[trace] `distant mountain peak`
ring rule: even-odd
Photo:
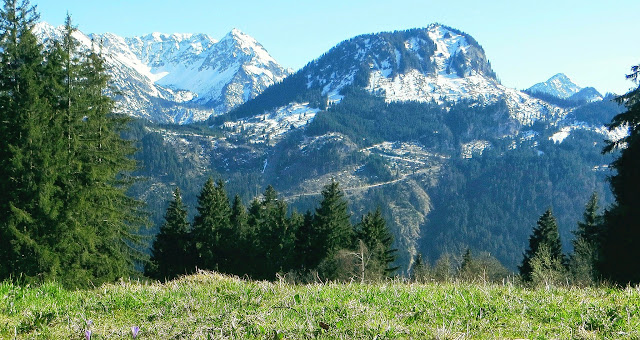
[[[562,99],[566,99],[579,92],[583,89],[576,84],[567,76],[563,73],[558,73],[553,76],[544,82],[538,83],[529,88],[528,91],[535,93],[542,93],[549,94]]]
[[[255,44],[259,44],[254,38],[247,34],[236,28],[234,28],[226,34],[220,41],[232,40],[237,41],[245,41],[250,42]]]
[[[101,43],[113,84],[123,95],[117,97],[119,112],[161,123],[187,123],[206,119],[211,115],[224,114],[236,106],[256,96],[269,86],[283,79],[291,73],[279,65],[255,39],[237,29],[233,29],[220,42],[205,34],[155,32],[142,36],[124,38],[111,33],[85,35],[80,31],[73,33],[83,48],[89,48],[94,40]],[[45,22],[39,22],[32,31],[44,42],[61,38],[64,26],[55,27]]]

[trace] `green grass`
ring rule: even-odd
[[[91,329],[94,339],[131,338],[131,326],[140,326],[139,339],[218,339],[222,338],[305,339],[310,338],[339,339],[513,339],[517,338],[540,339],[640,339],[640,289],[574,288],[529,289],[510,284],[505,285],[457,283],[414,284],[398,282],[375,284],[327,284],[293,285],[282,282],[262,282],[246,281],[213,273],[203,272],[166,283],[122,282],[88,290],[70,291],[52,283],[36,287],[22,287],[9,283],[0,284],[0,338],[83,339],[85,330]]]

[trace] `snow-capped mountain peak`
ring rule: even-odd
[[[535,93],[543,93],[552,95],[559,98],[566,99],[579,92],[582,88],[573,82],[569,77],[562,73],[558,73],[550,78],[544,82],[538,83],[529,88],[528,91]]]
[[[166,34],[157,32],[137,37],[124,38],[111,33],[86,35],[77,30],[73,36],[87,49],[93,41],[99,41],[115,86],[125,95],[117,98],[121,112],[159,122],[184,123],[205,119],[214,114],[224,114],[238,105],[256,96],[267,87],[285,78],[291,72],[279,65],[255,39],[235,28],[219,41],[205,34],[179,33]],[[41,22],[35,26],[34,33],[43,41],[60,38],[64,29]]]
[[[261,63],[278,63],[270,55],[261,44],[252,37],[248,35],[236,28],[234,28],[221,39],[220,43],[227,43],[232,44],[236,46],[242,51],[247,54],[254,56],[259,59]]]

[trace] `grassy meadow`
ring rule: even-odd
[[[137,339],[307,339],[312,338],[335,339],[640,339],[640,288],[524,288],[513,284],[429,283],[423,284],[392,281],[377,284],[337,283],[298,285],[282,282],[262,282],[248,281],[209,272],[202,272],[165,283],[125,281],[88,290],[65,290],[55,283],[23,287],[8,283],[0,283],[0,339],[87,339],[86,331],[91,331],[91,339],[132,339],[132,326],[140,327]]]

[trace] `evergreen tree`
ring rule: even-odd
[[[291,222],[287,217],[287,204],[283,201],[279,199],[276,191],[272,186],[268,186],[265,190],[262,200],[252,204],[249,221],[251,226],[255,233],[255,249],[260,258],[254,269],[254,277],[264,279],[273,279],[278,272],[285,272],[293,268],[292,260],[295,240],[295,230],[291,227]]]
[[[422,255],[418,253],[415,258],[413,263],[411,267],[410,275],[410,279],[415,282],[421,282],[425,281],[428,277],[429,273],[429,269],[428,264],[424,262]]]
[[[188,274],[194,270],[195,266],[193,260],[190,244],[190,225],[187,220],[187,212],[186,208],[183,204],[179,188],[176,188],[173,194],[173,200],[170,202],[165,215],[165,222],[160,228],[160,230],[153,244],[151,260],[146,270],[147,275],[157,279],[170,280],[182,274]]]
[[[374,212],[370,212],[363,216],[360,223],[356,227],[356,238],[362,241],[371,254],[371,259],[366,269],[370,272],[370,276],[375,276],[380,277],[389,275],[399,268],[391,265],[395,261],[397,249],[392,249],[393,237],[387,227],[386,222],[382,215],[379,206]]]
[[[458,275],[461,279],[466,280],[473,280],[475,275],[477,274],[476,265],[472,255],[471,251],[468,247],[463,255],[462,261]]]
[[[45,121],[50,109],[44,99],[43,84],[44,74],[44,63],[41,46],[31,31],[38,18],[35,8],[30,6],[28,1],[5,0],[3,9],[0,13],[0,58],[0,132],[2,136],[0,143],[0,189],[4,192],[0,201],[0,249],[0,279],[21,274],[25,277],[34,277],[44,272],[53,273],[59,268],[56,257],[50,250],[49,246],[54,240],[48,240],[51,225],[46,225],[54,216],[50,172],[43,171],[50,159],[43,145],[49,140],[41,123]]]
[[[67,215],[64,223],[71,229],[80,229],[86,242],[92,243],[88,250],[81,250],[81,256],[77,257],[70,254],[65,259],[65,266],[88,269],[95,283],[113,281],[118,278],[139,275],[135,267],[147,258],[141,250],[146,246],[144,238],[140,236],[139,229],[148,223],[142,202],[132,198],[126,193],[135,181],[130,175],[136,168],[136,163],[132,157],[136,149],[132,141],[123,139],[121,134],[132,120],[128,117],[113,113],[114,101],[106,94],[110,89],[103,58],[97,50],[93,50],[80,62],[80,80],[70,94],[77,95],[71,111],[67,138],[68,168],[63,172],[67,178],[67,186],[63,186]],[[59,245],[69,244],[74,240],[69,240]],[[65,253],[66,249],[60,249],[57,253]]]
[[[264,219],[262,212],[262,205],[260,200],[256,197],[251,202],[249,206],[247,220],[247,229],[245,241],[246,247],[252,251],[246,251],[245,254],[247,261],[245,265],[246,273],[251,277],[257,279],[259,275],[257,274],[262,272],[266,264],[265,256],[260,251],[262,248],[261,241],[259,238],[259,232]]]
[[[318,237],[315,233],[313,222],[313,214],[308,210],[304,215],[300,224],[296,231],[294,251],[296,263],[295,264],[296,269],[304,271],[315,268],[320,263],[314,261],[315,244],[314,243]]]
[[[317,240],[323,244],[322,252],[325,254],[330,254],[340,249],[349,249],[353,243],[354,231],[350,221],[350,217],[346,200],[343,193],[339,187],[339,183],[332,179],[330,183],[325,186],[322,191],[322,200],[319,207],[316,210],[314,222],[319,235],[324,235],[324,239]]]
[[[599,237],[602,218],[598,213],[598,195],[594,192],[586,206],[582,222],[578,222],[578,227],[574,232],[575,238],[572,242],[574,247],[574,251],[570,259],[570,268],[574,281],[584,284],[590,284],[596,281],[598,277],[596,270],[599,258]]]
[[[211,177],[209,178],[204,185],[198,197],[198,205],[197,209],[198,213],[194,218],[193,229],[193,239],[197,256],[196,263],[199,268],[213,270],[220,270],[220,267],[228,268],[228,260],[221,251],[221,242],[230,229],[230,207],[223,181],[218,181],[216,185]]]
[[[562,264],[565,262],[556,220],[550,208],[538,219],[537,225],[533,230],[533,232],[529,239],[529,246],[524,255],[523,261],[519,268],[520,274],[525,282],[531,282],[533,269],[531,261],[541,254],[540,250],[542,246],[548,254],[551,261],[556,261]]]
[[[606,153],[620,150],[620,156],[610,165],[616,172],[610,179],[610,184],[616,203],[604,213],[603,233],[600,247],[602,259],[599,270],[605,278],[620,284],[640,283],[640,218],[640,84],[637,88],[617,98],[618,102],[625,105],[627,111],[615,116],[609,126],[610,130],[627,127],[629,132],[627,136],[617,141],[610,141],[602,152]],[[640,65],[632,67],[632,73],[626,77],[638,84],[640,72]]]
[[[317,237],[314,241],[317,245],[316,259],[311,262],[325,262],[319,270],[321,274],[329,278],[333,277],[337,269],[336,256],[340,250],[352,248],[354,238],[354,231],[350,221],[350,216],[345,198],[343,193],[340,189],[338,183],[333,178],[330,183],[326,185],[322,191],[323,198],[319,206],[316,210],[314,221],[314,227]]]
[[[231,206],[230,224],[232,229],[230,235],[234,239],[229,241],[230,267],[229,272],[238,275],[244,275],[249,273],[249,265],[251,260],[252,246],[252,236],[249,231],[248,226],[248,218],[247,211],[239,195],[235,195],[234,199]]]

